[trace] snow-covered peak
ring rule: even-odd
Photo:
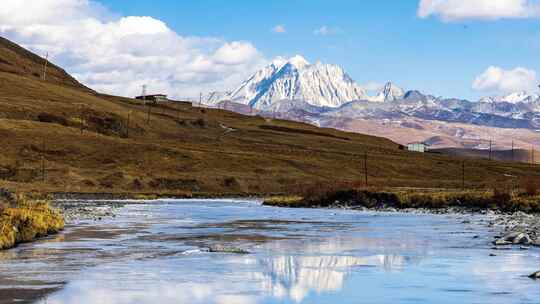
[[[381,93],[385,96],[385,101],[393,101],[398,100],[403,98],[405,94],[405,91],[401,88],[395,85],[391,82],[388,82],[385,86],[383,92]]]
[[[286,58],[279,56],[275,58],[274,58],[271,63],[270,66],[273,66],[279,69],[283,67],[284,65],[288,63],[288,60]]]
[[[510,94],[503,97],[502,96],[502,100],[511,103],[527,102],[532,101],[538,99],[539,96],[535,94],[527,94],[529,93],[522,91],[524,92],[519,92]]]
[[[375,96],[371,96],[365,99],[372,102],[392,102],[398,100],[403,99],[405,92],[403,89],[397,86],[391,82],[388,82],[379,93]]]
[[[246,104],[259,109],[265,109],[271,107],[274,103],[285,100],[297,101],[301,100],[311,105],[321,107],[338,107],[347,102],[365,99],[368,94],[350,78],[340,66],[320,63],[311,64],[302,56],[298,55],[286,60],[281,57],[277,57],[266,67],[258,71],[235,90],[223,98],[237,103]],[[215,98],[208,100],[215,104]]]
[[[523,91],[521,92],[517,92],[502,96],[490,97],[485,97],[479,100],[480,102],[489,103],[497,103],[504,102],[513,104],[524,103],[530,103],[535,101],[539,101],[540,97],[540,95],[536,94],[530,94],[527,92]]]
[[[311,64],[301,55],[296,55],[288,60],[288,64],[289,63],[298,69],[302,69]]]

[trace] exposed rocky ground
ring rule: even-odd
[[[110,201],[55,201],[53,205],[56,208],[60,210],[64,217],[66,223],[75,223],[82,220],[90,220],[99,221],[107,218],[116,217],[116,210],[125,205],[125,203]]]

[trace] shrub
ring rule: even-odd
[[[17,207],[4,209],[0,216],[0,249],[5,249],[10,248],[19,243],[30,241],[38,237],[42,237],[59,231],[64,228],[64,221],[61,215],[57,212],[50,208],[47,201],[31,201],[22,196],[17,199]]]
[[[226,188],[238,188],[240,185],[238,181],[235,177],[228,177],[224,179],[223,184]]]
[[[205,120],[201,118],[198,119],[192,122],[192,125],[203,128],[206,127],[207,124]]]
[[[38,121],[46,123],[54,123],[66,126],[68,125],[68,122],[66,118],[61,116],[53,115],[55,114],[45,113],[40,113],[39,115],[38,113],[37,119]]]
[[[521,185],[524,191],[524,193],[528,195],[529,196],[534,196],[538,194],[539,186],[538,180],[530,178],[525,178],[527,179],[522,180],[522,185]]]
[[[511,201],[512,199],[511,193],[508,189],[504,188],[494,188],[493,193],[492,199],[494,203],[500,206],[500,205],[504,205]]]

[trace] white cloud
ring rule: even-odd
[[[330,35],[335,33],[335,30],[332,29],[325,25],[319,28],[314,30],[313,33],[316,35],[325,36]]]
[[[85,0],[2,0],[2,8],[0,12],[0,34],[40,54],[48,52],[54,62],[64,67],[83,83],[99,91],[129,96],[138,94],[142,84],[148,84],[150,93],[157,92],[164,92],[176,97],[197,96],[199,91],[206,91],[229,89],[242,81],[252,72],[267,62],[251,43],[243,41],[226,41],[210,37],[186,37],[178,35],[163,22],[152,17],[140,16],[119,17],[93,1]]]
[[[385,84],[384,83],[374,82],[370,82],[360,85],[361,87],[367,91],[375,92],[379,92],[380,91],[384,88]]]
[[[507,93],[522,91],[532,92],[537,90],[539,82],[536,71],[520,67],[510,70],[506,70],[499,67],[491,66],[484,72],[481,75],[477,76],[473,83],[473,89],[481,91],[489,91]]]
[[[432,16],[438,16],[444,21],[469,20],[475,19],[486,20],[540,17],[540,4],[538,0],[420,0],[418,12],[418,17],[425,18]]]
[[[276,25],[272,30],[272,32],[277,33],[286,33],[287,31],[285,26],[283,25]]]

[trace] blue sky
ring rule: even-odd
[[[473,79],[492,65],[508,69],[520,66],[540,72],[540,23],[538,19],[496,20],[456,20],[447,23],[435,17],[419,18],[417,14],[419,4],[417,0],[366,1],[350,0],[327,1],[323,0],[285,0],[263,1],[244,0],[224,1],[217,0],[177,1],[170,0],[147,1],[101,0],[103,4],[124,15],[149,15],[164,21],[180,35],[222,37],[226,40],[248,40],[267,57],[301,55],[305,56],[308,60],[339,64],[359,83],[392,81],[403,87],[418,89],[438,95],[474,98],[490,92],[479,92],[472,89]],[[327,35],[314,35],[314,30],[324,26],[330,28],[331,33]],[[287,32],[278,34],[270,30],[277,25],[283,25]]]
[[[126,95],[133,94],[144,80],[160,90],[182,87],[176,95],[186,95],[201,91],[220,90],[234,85],[276,56],[290,57],[299,53],[309,60],[341,65],[359,84],[393,82],[407,89],[417,89],[435,95],[475,99],[481,96],[507,93],[516,90],[535,91],[540,68],[540,0],[296,0],[184,0],[180,1],[166,0],[98,0],[90,3],[80,0],[28,0],[36,9],[28,19],[33,20],[31,24],[21,18],[13,18],[12,14],[24,14],[19,0],[4,0],[4,17],[0,11],[0,33],[40,53],[51,52],[53,59],[86,83],[105,91]],[[115,40],[121,36],[116,32],[127,29],[141,35],[129,40],[121,35],[122,45],[113,45],[101,38],[113,31]],[[137,63],[153,62],[160,73],[169,73],[165,78],[128,67]],[[243,59],[224,64],[212,53],[225,46],[224,56],[231,54]],[[129,90],[121,90],[128,78],[117,84],[111,75],[128,75],[141,81],[129,83]],[[152,18],[131,18],[128,27],[125,21],[128,16],[148,16]],[[76,38],[91,40],[90,45],[82,46]],[[173,31],[173,36],[160,30],[164,26]],[[141,46],[137,41],[149,41],[150,48]],[[92,18],[94,26],[84,22],[85,18]],[[282,26],[282,33],[274,32],[276,26]],[[324,26],[326,33],[315,34]],[[99,47],[110,52],[92,50]],[[144,28],[156,29],[149,34]],[[96,9],[95,4],[101,5],[102,9]],[[90,36],[94,32],[102,34]]]

